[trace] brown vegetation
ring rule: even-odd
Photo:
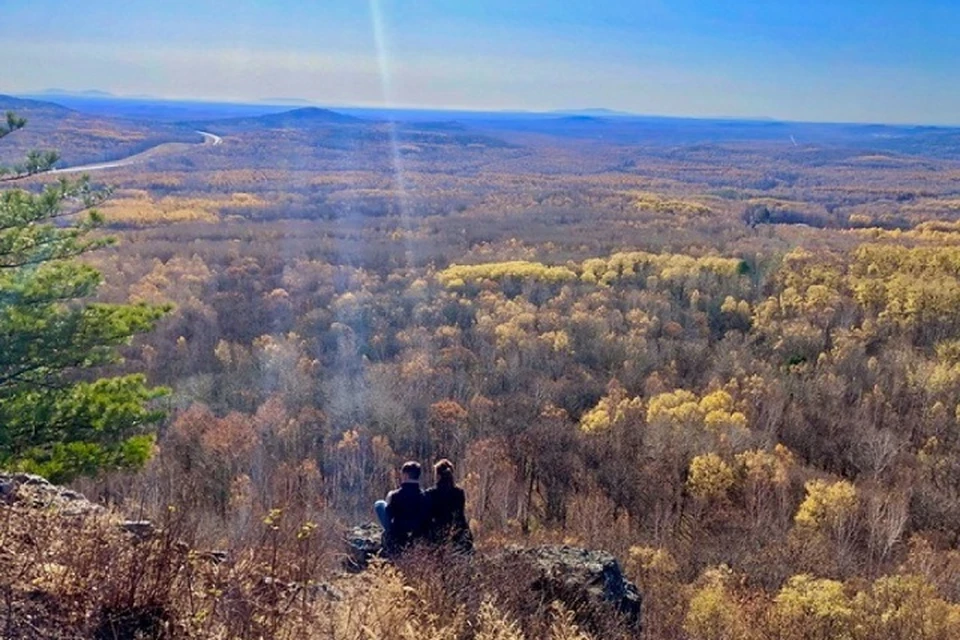
[[[229,624],[253,620],[276,637],[309,637],[299,624],[344,624],[350,638],[366,623],[372,637],[577,638],[566,611],[544,609],[529,617],[488,584],[460,612],[427,588],[432,579],[383,567],[348,587],[360,593],[389,593],[387,608],[368,596],[310,602],[252,593],[268,577],[296,585],[322,574],[338,527],[370,516],[370,505],[392,485],[399,460],[455,457],[480,547],[524,538],[607,548],[623,559],[645,593],[645,638],[956,638],[959,510],[960,279],[954,161],[769,143],[644,147],[583,140],[504,136],[510,144],[411,134],[398,166],[381,131],[356,141],[320,130],[228,132],[223,145],[109,174],[124,191],[107,214],[124,227],[122,246],[92,257],[107,275],[103,298],[177,304],[158,331],[129,348],[125,365],[174,390],[155,458],[141,475],[84,481],[87,492],[161,521],[172,512],[197,548],[226,548],[236,560],[227,567],[199,564],[168,580],[169,561],[146,573],[178,620],[199,625],[196,637],[244,636]],[[26,548],[15,557],[30,582],[77,569],[84,547],[75,557],[35,558]],[[111,609],[124,559],[102,594],[65,614],[79,620]],[[296,529],[318,522],[318,555],[302,566]],[[149,590],[121,593],[149,608]]]

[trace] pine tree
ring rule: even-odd
[[[0,467],[40,473],[57,482],[110,469],[133,468],[144,465],[154,447],[151,426],[163,417],[150,405],[164,390],[148,388],[144,375],[97,377],[98,368],[121,361],[118,348],[129,342],[134,335],[150,330],[167,309],[142,305],[108,305],[91,301],[101,281],[101,273],[77,259],[84,254],[113,243],[113,239],[94,232],[104,221],[94,207],[106,197],[107,191],[93,188],[87,177],[74,181],[62,179],[38,192],[13,187],[0,190]],[[31,152],[23,164],[0,170],[1,182],[13,182],[52,168],[59,156],[51,152]],[[5,125],[0,125],[0,139],[22,128],[27,121],[7,112]]]

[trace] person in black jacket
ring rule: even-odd
[[[473,540],[465,514],[465,492],[455,484],[453,463],[443,458],[434,465],[436,486],[425,492],[428,508],[427,536],[433,542],[439,544],[451,544],[456,550],[466,553],[472,552]]]
[[[429,518],[426,499],[420,488],[421,467],[419,463],[411,461],[404,463],[401,469],[401,486],[397,489],[389,492],[386,499],[375,502],[375,510],[384,530],[383,541],[384,552],[389,556],[396,555],[426,535],[428,516]]]

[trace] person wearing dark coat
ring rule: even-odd
[[[470,554],[473,547],[473,540],[465,514],[465,492],[455,484],[453,463],[446,459],[442,459],[435,464],[435,472],[436,486],[427,490],[425,494],[428,510],[427,538],[437,544],[451,544],[455,550]]]
[[[375,511],[384,530],[382,545],[386,556],[395,556],[416,542],[426,536],[429,514],[425,495],[420,488],[421,465],[416,462],[406,462],[401,469],[401,486],[397,489],[389,492],[386,499],[375,502]]]

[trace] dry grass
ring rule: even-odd
[[[225,557],[196,549],[189,520],[172,509],[153,536],[139,538],[120,529],[115,518],[108,515],[66,517],[53,511],[0,505],[0,639],[164,639],[393,640],[436,639],[513,640],[549,638],[559,640],[626,637],[610,624],[591,637],[577,623],[578,615],[530,587],[536,579],[521,566],[504,567],[484,560],[458,561],[430,552],[414,553],[396,566],[377,561],[363,574],[349,575],[338,570],[339,538],[324,525],[288,523],[278,511],[264,517],[262,535],[227,551]]]

